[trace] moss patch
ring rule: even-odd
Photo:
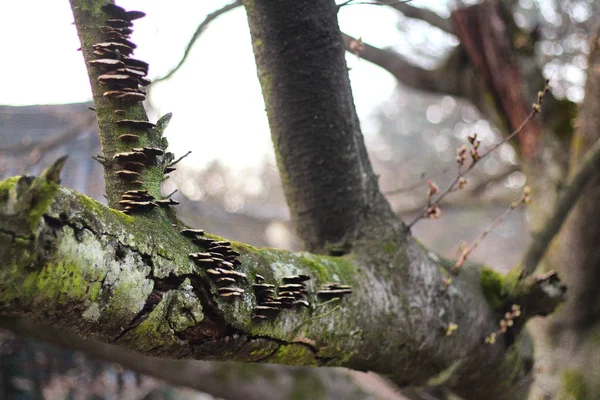
[[[487,267],[482,267],[480,275],[480,282],[483,293],[490,306],[495,310],[500,310],[508,299],[515,296],[518,283],[519,282],[518,277],[520,272],[517,268],[505,275],[503,275]]]
[[[560,398],[562,400],[582,400],[589,399],[588,393],[586,385],[585,379],[582,374],[576,371],[572,370],[568,370],[563,373],[562,380],[563,393],[561,393]]]

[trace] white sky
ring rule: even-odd
[[[185,161],[186,166],[201,167],[216,158],[232,168],[256,167],[267,155],[272,158],[271,144],[264,105],[256,72],[245,14],[241,7],[214,20],[195,45],[186,63],[174,77],[163,83],[157,84],[152,93],[152,104],[160,114],[173,111],[174,117],[166,133],[172,151],[179,155],[189,150],[194,151]],[[49,104],[89,101],[91,92],[81,53],[75,50],[80,47],[68,0],[34,0],[14,1],[2,0],[0,4],[0,33],[3,55],[0,65],[0,104],[9,105]],[[150,63],[150,78],[163,75],[177,63],[191,35],[206,15],[231,1],[213,0],[196,1],[186,0],[121,0],[116,3],[126,8],[144,11],[148,16],[135,22],[133,40],[138,46],[134,56]],[[397,82],[385,71],[353,56],[347,56],[357,109],[363,124],[363,130],[368,137],[375,125],[367,122],[375,107],[393,94]],[[341,29],[356,37],[361,36],[369,43],[382,46],[398,43],[401,35],[395,27],[398,18],[395,12],[387,7],[364,5],[342,7],[340,14]],[[414,0],[413,5],[440,4],[443,0]]]

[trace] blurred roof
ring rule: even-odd
[[[62,174],[62,184],[66,186],[87,194],[99,200],[103,200],[103,169],[91,157],[100,152],[100,143],[98,135],[95,113],[88,109],[93,103],[77,103],[60,105],[8,106],[0,106],[0,180],[15,175],[36,175],[62,155],[68,154],[69,158]]]

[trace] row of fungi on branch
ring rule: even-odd
[[[118,108],[126,108],[145,100],[147,94],[140,88],[151,83],[147,78],[149,64],[132,57],[136,45],[130,40],[134,20],[144,17],[145,13],[138,11],[127,11],[113,4],[106,4],[102,9],[110,16],[100,28],[104,41],[93,45],[93,54],[98,57],[89,63],[102,71],[98,78],[99,83],[108,88],[102,95],[118,103]],[[176,169],[167,164],[173,156],[168,152],[165,158],[165,150],[157,147],[143,146],[145,147],[132,147],[130,151],[126,151],[115,154],[112,161],[119,165],[115,174],[125,182],[128,189],[122,195],[119,203],[125,213],[148,211],[159,206],[166,207],[179,204],[171,199],[156,199],[145,190],[141,190],[144,184],[142,173],[145,168],[163,165],[165,175]],[[117,130],[126,130],[116,138],[120,142],[128,146],[139,146],[141,136],[157,126],[149,121],[122,118],[127,112],[123,109],[115,109],[114,113],[119,118],[116,122]]]
[[[193,243],[205,249],[205,252],[190,253],[189,256],[194,262],[198,266],[204,269],[207,275],[214,281],[217,286],[218,295],[221,297],[233,298],[242,296],[245,290],[236,286],[239,280],[247,280],[246,274],[235,270],[235,267],[241,264],[239,258],[240,254],[231,248],[231,242],[223,241],[219,241],[205,236],[204,231],[197,229],[183,229],[181,234],[191,239]]]
[[[132,58],[136,46],[130,39],[133,25],[132,21],[144,17],[144,13],[136,11],[126,11],[122,8],[109,3],[102,8],[110,17],[100,29],[105,41],[93,45],[93,54],[99,57],[89,63],[100,69],[101,73],[98,77],[99,83],[108,88],[102,95],[108,99],[117,102],[119,107],[114,112],[116,116],[121,118],[116,121],[117,128],[126,131],[116,137],[119,142],[132,148],[114,155],[113,160],[119,167],[115,174],[132,188],[123,192],[119,203],[125,213],[149,211],[160,206],[172,206],[178,203],[171,199],[158,200],[143,188],[142,172],[149,167],[162,165],[164,175],[174,171],[172,155],[160,148],[140,146],[141,135],[156,127],[152,122],[122,118],[128,113],[123,108],[134,105],[146,99],[146,93],[140,88],[149,85],[150,81],[146,78],[149,66],[146,62]],[[242,296],[246,291],[239,287],[239,283],[247,281],[247,275],[235,269],[241,264],[239,258],[240,254],[233,249],[230,242],[213,239],[205,236],[203,229],[185,229],[180,232],[203,250],[189,254],[189,258],[208,275],[215,284],[218,295],[223,298],[235,299]],[[257,302],[251,318],[258,320],[264,320],[277,315],[281,310],[299,307],[309,307],[306,282],[311,278],[307,275],[296,275],[284,277],[278,286],[264,282],[264,277],[256,274],[256,283],[252,285]],[[322,286],[317,293],[318,297],[329,300],[351,293],[350,286],[331,283]]]

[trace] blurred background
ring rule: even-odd
[[[165,194],[176,190],[178,216],[189,225],[232,239],[256,245],[296,250],[302,249],[294,234],[271,147],[269,131],[243,7],[237,7],[211,20],[194,42],[183,65],[167,79],[161,79],[179,63],[198,26],[211,14],[231,1],[123,0],[118,5],[147,12],[147,17],[135,22],[136,57],[150,63],[150,78],[159,81],[151,86],[147,106],[152,122],[167,111],[175,114],[165,134],[176,157],[191,151],[163,186]],[[406,75],[420,78],[402,82],[394,73],[370,62],[367,54],[346,53],[355,101],[370,156],[381,185],[395,211],[409,221],[426,203],[428,179],[445,188],[456,176],[455,150],[466,142],[466,137],[476,132],[484,148],[500,140],[504,129],[494,114],[466,90],[459,92],[451,86],[467,87],[464,74],[471,68],[460,61],[461,43],[450,22],[452,11],[476,6],[481,2],[452,0],[413,0],[408,8],[355,1],[339,9],[341,31],[385,52]],[[23,174],[36,175],[60,155],[69,154],[62,184],[104,202],[103,170],[91,157],[101,152],[89,84],[68,1],[33,1],[0,3],[1,29],[5,57],[0,70],[0,179]],[[3,332],[0,362],[0,398],[201,399],[213,397],[170,385],[119,367]],[[519,60],[524,75],[537,71],[551,81],[552,95],[566,109],[583,101],[588,38],[598,20],[598,3],[592,0],[521,0],[503,2],[514,30],[511,46],[523,50]],[[468,176],[467,188],[450,196],[440,219],[420,221],[413,230],[418,240],[447,257],[456,258],[460,242],[471,242],[519,196],[526,182],[513,146],[505,143]],[[470,257],[504,271],[515,264],[528,243],[527,210],[517,209]],[[30,29],[22,29],[25,18]]]

